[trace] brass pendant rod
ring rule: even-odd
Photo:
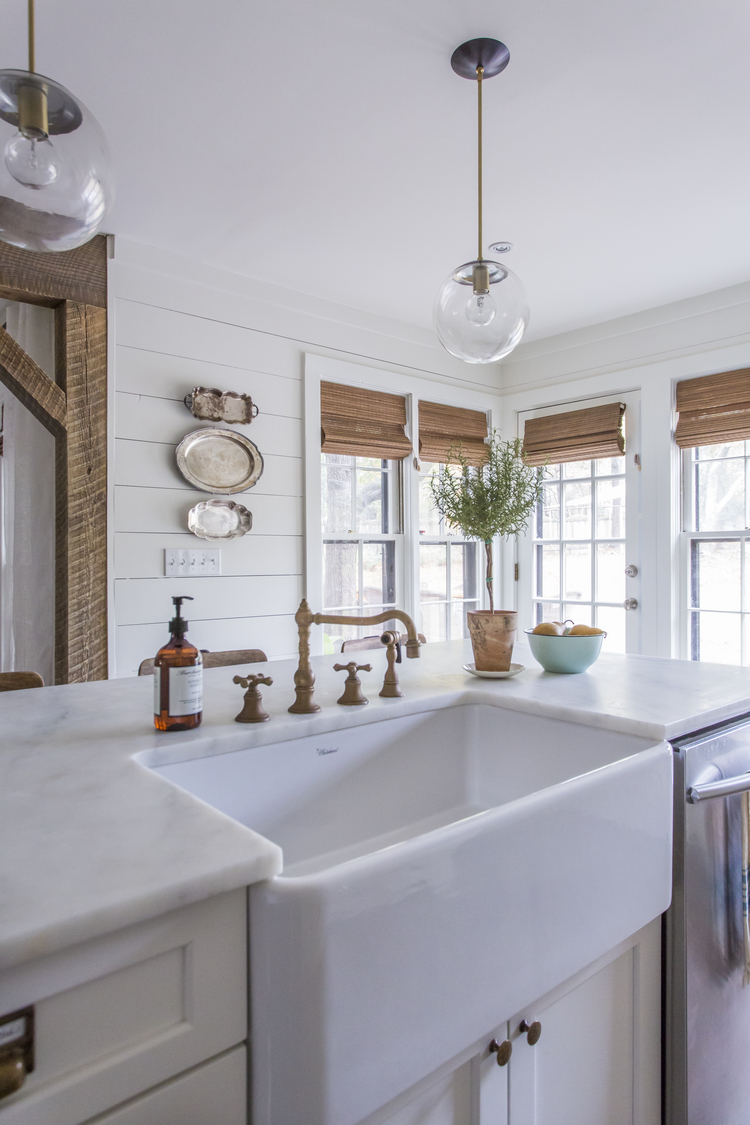
[[[482,122],[482,87],[484,71],[484,66],[478,65],[476,69],[478,97],[478,252],[477,256],[479,261],[483,260],[483,232],[482,228],[483,216],[483,161],[482,138],[483,129]]]
[[[35,15],[34,8],[35,0],[28,0],[28,68],[29,72],[35,72]]]

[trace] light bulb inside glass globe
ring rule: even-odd
[[[9,172],[18,183],[36,190],[46,187],[55,182],[59,172],[55,149],[48,138],[30,137],[19,131],[6,145],[4,155],[5,164]]]
[[[528,323],[529,313],[523,288],[517,276],[500,262],[478,258],[459,267],[448,277],[438,293],[434,313],[435,328],[440,342],[452,355],[469,363],[493,363],[511,352],[519,344]]]
[[[472,294],[467,303],[465,313],[470,323],[476,326],[488,326],[494,318],[497,311],[497,305],[493,297],[488,293]]]

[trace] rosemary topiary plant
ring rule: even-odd
[[[477,467],[470,465],[463,453],[460,443],[451,447],[448,454],[450,468],[441,475],[436,468],[430,480],[430,489],[435,506],[451,528],[458,529],[466,538],[484,541],[486,555],[486,580],[490,609],[494,611],[492,541],[496,536],[511,537],[525,530],[534,507],[541,497],[544,469],[528,467],[522,459],[520,438],[504,442],[493,429],[485,462]]]

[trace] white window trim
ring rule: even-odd
[[[305,595],[312,611],[319,613],[323,598],[320,433],[321,429],[320,384],[324,381],[403,395],[406,401],[407,435],[413,443],[414,457],[405,459],[403,478],[404,562],[404,605],[397,606],[412,616],[419,629],[419,574],[418,551],[413,549],[417,515],[419,478],[415,466],[419,444],[417,403],[418,399],[487,412],[489,431],[500,428],[502,405],[500,395],[449,384],[445,382],[389,369],[333,359],[329,357],[306,353],[304,369],[304,459]],[[322,629],[312,629],[311,651],[314,656],[322,654]]]

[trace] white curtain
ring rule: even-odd
[[[0,403],[3,409],[3,450],[0,483],[2,518],[0,529],[0,666],[3,671],[37,671],[48,685],[54,683],[55,484],[55,442],[53,437],[7,389],[0,385]],[[49,376],[54,379],[54,314],[50,309],[10,302],[3,312],[7,331]]]

